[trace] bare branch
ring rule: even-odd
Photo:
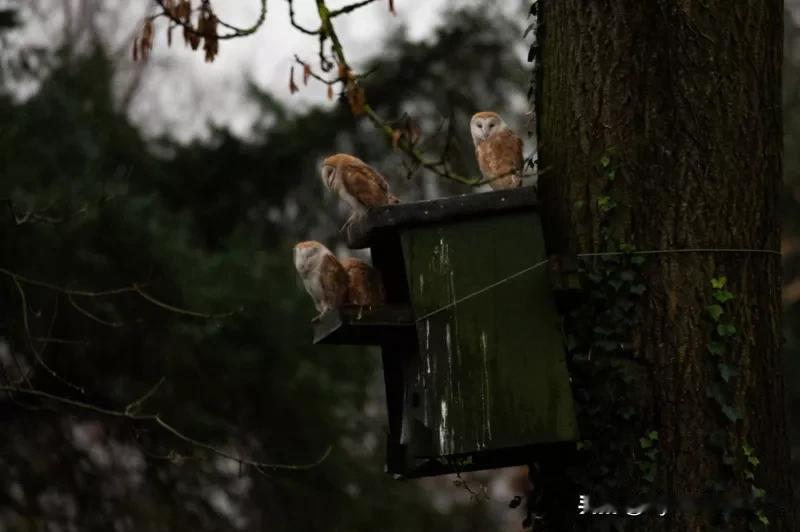
[[[263,24],[266,18],[267,10],[267,0],[260,0],[260,12],[258,17],[254,24],[246,28],[241,28],[221,20],[217,19],[217,24],[231,30],[231,33],[223,34],[216,34],[217,40],[229,39],[247,36],[256,32]],[[151,20],[162,15],[166,17],[175,24],[180,26],[190,33],[200,37],[204,37],[191,23],[183,20],[175,16],[167,7],[164,0],[152,0],[161,8],[161,12],[150,17]]]
[[[53,343],[69,345],[80,345],[84,346],[89,345],[90,342],[86,340],[80,340],[59,338],[49,337],[33,337],[32,340],[43,343]]]
[[[336,78],[330,80],[326,79],[314,72],[310,65],[306,62],[300,59],[296,54],[294,57],[296,62],[304,68],[304,72],[308,72],[309,76],[328,86],[332,86],[338,83],[340,83],[340,79]]]
[[[79,209],[62,217],[52,216],[45,214],[52,206],[42,209],[38,209],[32,208],[23,213],[19,214],[15,204],[11,198],[5,197],[1,201],[7,205],[12,218],[16,225],[22,225],[28,223],[33,223],[58,224],[63,223],[71,219],[84,214],[88,211],[88,206],[84,205]]]
[[[238,311],[232,311],[217,314],[197,312],[180,308],[162,301],[143,291],[142,287],[146,284],[135,283],[129,286],[102,291],[75,290],[42,281],[34,280],[20,275],[4,268],[0,268],[0,272],[12,278],[17,285],[21,283],[48,289],[67,295],[74,307],[89,318],[104,324],[117,327],[121,325],[113,325],[101,319],[75,304],[72,296],[90,297],[95,298],[134,292],[151,303],[166,310],[180,314],[194,317],[210,319],[219,319],[233,316]]]
[[[18,274],[4,268],[0,268],[0,273],[4,274],[19,282],[29,285],[48,289],[62,293],[66,295],[89,297],[101,297],[131,292],[135,292],[138,284],[130,286],[102,291],[95,291],[77,290],[59,286],[51,283],[31,279]]]
[[[131,415],[135,415],[140,411],[140,407],[151,397],[155,394],[160,387],[165,381],[167,377],[162,377],[155,385],[142,396],[134,401],[128,404],[124,410],[125,414]]]
[[[85,391],[82,387],[77,385],[66,379],[52,369],[49,365],[45,363],[40,352],[36,347],[31,332],[28,317],[28,306],[25,292],[20,282],[15,278],[13,280],[20,296],[22,311],[23,323],[29,346],[38,364],[48,373],[57,380],[83,394]]]
[[[324,0],[315,0],[321,23],[322,36],[330,38],[333,52],[339,67],[339,77],[333,82],[313,76],[317,79],[329,85],[337,82],[342,83],[346,90],[357,88],[363,92],[363,88],[358,87],[358,76],[353,75],[344,53],[343,47],[336,33],[331,20],[334,16],[355,10],[363,5],[367,5],[370,1],[356,3],[334,11],[329,11]],[[399,142],[392,142],[419,166],[424,168],[439,176],[470,186],[479,186],[487,182],[479,178],[472,178],[461,176],[450,171],[443,160],[434,160],[427,157],[406,139],[401,138]],[[380,117],[368,103],[364,94],[362,110],[378,130],[383,132],[391,143],[396,137],[397,133],[390,123]]]
[[[161,301],[151,296],[136,285],[134,290],[142,297],[148,301],[159,307],[172,312],[189,316],[208,319],[217,319],[230,317],[236,313],[236,311],[231,311],[219,314],[215,314],[203,313],[179,308]]]
[[[294,8],[294,4],[293,0],[287,0],[288,5],[289,9],[290,21],[291,25],[297,29],[301,32],[308,35],[320,35],[320,29],[314,30],[307,29],[296,22]]]
[[[249,466],[263,474],[270,470],[291,470],[295,471],[312,469],[322,463],[331,454],[332,448],[330,444],[321,456],[312,462],[304,464],[275,464],[255,461],[231,454],[218,448],[188,436],[161,418],[159,414],[146,414],[142,415],[129,412],[105,408],[93,404],[75,400],[34,389],[28,389],[11,386],[0,385],[0,391],[25,395],[67,405],[76,408],[89,411],[107,416],[120,418],[140,422],[149,422],[154,423],[183,442],[208,451],[223,458],[231,460],[241,465]],[[154,390],[150,391],[138,401],[145,400]]]
[[[354,3],[343,7],[339,9],[330,12],[328,16],[332,19],[340,15],[349,13],[357,9],[365,6],[374,2],[376,0],[362,0],[364,1]]]
[[[68,299],[71,305],[78,311],[85,316],[103,325],[111,327],[116,328],[123,326],[123,323],[119,322],[114,322],[108,321],[98,317],[89,311],[78,305],[71,294],[67,294]]]

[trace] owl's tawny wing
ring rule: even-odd
[[[491,136],[476,147],[476,155],[482,174],[488,179],[497,178],[513,174],[521,175],[523,164],[523,142],[511,129],[506,129],[496,134]]]
[[[321,261],[319,276],[319,280],[322,291],[322,297],[323,301],[328,308],[339,308],[344,302],[347,294],[348,276],[340,262],[331,254],[326,254]]]
[[[386,205],[388,202],[388,185],[385,179],[378,173],[366,165],[348,165],[343,168],[342,174],[343,176],[342,181],[349,194],[354,197],[357,201],[366,207],[372,207]]]
[[[347,303],[352,305],[376,307],[382,305],[385,300],[384,289],[378,272],[371,266],[357,259],[351,258],[343,260],[342,264],[348,276],[348,280]]]

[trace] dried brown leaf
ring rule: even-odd
[[[392,142],[392,146],[394,150],[399,151],[399,145],[401,138],[403,134],[400,130],[396,129],[393,129],[392,132],[391,136]]]
[[[303,64],[304,69],[303,70],[303,84],[306,86],[311,75],[311,69],[309,65],[307,64]]]
[[[205,62],[212,62],[218,53],[219,45],[217,30],[218,20],[215,14],[209,9],[204,8],[201,14],[198,31],[202,34],[204,40]]]
[[[215,35],[214,37],[206,37],[204,40],[205,62],[213,62],[219,50],[219,42]]]
[[[200,43],[201,39],[200,35],[193,29],[187,28],[189,27],[184,27],[184,40],[193,50],[197,49]]]
[[[394,15],[396,15],[396,12],[394,6],[394,0],[390,0],[388,1],[389,7],[389,11]]]
[[[294,69],[293,65],[290,69],[289,89],[290,93],[291,94],[295,94],[294,93],[299,91],[299,89],[295,83],[294,78]]]
[[[343,64],[339,63],[338,66],[338,79],[344,82],[350,81],[349,80],[349,69]]]
[[[138,36],[134,39],[132,53],[133,60],[134,62],[138,61],[139,52],[138,47],[139,40]]]
[[[175,7],[175,16],[179,19],[186,23],[190,22],[191,10],[191,4],[190,0],[181,0],[179,4]]]
[[[418,142],[420,138],[422,133],[421,129],[417,123],[411,117],[407,117],[405,127],[405,134],[407,138],[410,145],[413,146]]]
[[[329,84],[327,88],[327,96],[328,100],[332,100],[333,98],[333,89],[332,85]]]
[[[152,19],[148,18],[143,26],[140,38],[139,39],[139,52],[143,61],[147,61],[153,44],[154,31]]]
[[[363,88],[355,81],[351,79],[347,82],[346,89],[347,98],[352,112],[354,116],[360,116],[364,114],[366,101]]]

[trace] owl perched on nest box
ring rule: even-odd
[[[370,265],[360,260],[353,258],[346,258],[341,263],[348,276],[348,287],[346,300],[347,304],[371,308],[381,306],[385,300],[385,294],[382,282],[379,273]]]
[[[364,215],[368,208],[400,202],[397,198],[389,193],[388,184],[383,176],[359,159],[349,154],[340,153],[327,157],[323,162],[321,169],[321,177],[326,186],[340,197],[352,210],[352,214],[343,228],[349,226],[355,219]]]
[[[311,297],[319,314],[315,320],[327,312],[338,308],[344,303],[347,295],[348,276],[342,265],[330,250],[317,241],[303,241],[294,246],[294,263],[307,291]]]
[[[494,112],[481,112],[474,114],[470,122],[470,129],[475,148],[477,160],[482,174],[492,189],[498,190],[518,187],[522,185],[523,163],[523,144],[521,139],[508,127],[500,116]]]

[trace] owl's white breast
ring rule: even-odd
[[[362,214],[366,211],[366,207],[354,196],[350,193],[346,186],[342,182],[337,191],[340,197],[355,213]]]

